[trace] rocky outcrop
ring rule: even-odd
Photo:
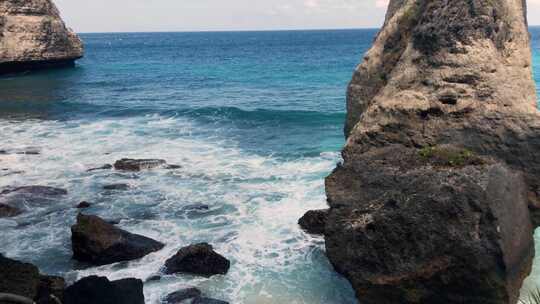
[[[2,0],[0,4],[0,74],[52,67],[71,66],[75,61],[83,56],[83,49],[82,42],[74,32],[65,26],[56,7],[51,0]]]
[[[130,278],[113,281],[109,281],[106,277],[91,276],[82,279],[65,289],[63,304],[94,304],[98,303],[103,304],[143,304],[145,303],[143,291],[143,282],[138,279],[134,279]]]
[[[24,263],[7,258],[0,254],[0,294],[9,294],[26,298],[32,300],[38,304],[53,304],[57,300],[62,300],[63,291],[65,284],[63,278],[51,276],[46,276],[41,274],[36,266],[28,263]],[[5,303],[1,301],[0,303]]]
[[[77,223],[71,228],[72,234],[71,238],[72,242],[73,258],[79,261],[86,262],[97,265],[102,265],[141,258],[151,253],[162,249],[164,244],[144,236],[133,234],[118,228],[96,216],[79,214],[77,217]]]
[[[165,274],[183,273],[187,273],[205,276],[209,277],[214,275],[225,274],[228,272],[230,265],[230,261],[214,251],[212,246],[206,243],[202,243],[198,244],[192,245],[180,249],[175,255],[167,260],[165,264]]]
[[[300,227],[308,233],[313,234],[322,234],[324,233],[328,215],[328,209],[322,210],[311,210],[307,212],[299,219],[298,223]]]
[[[529,273],[534,253],[532,229],[539,224],[540,163],[535,156],[540,149],[540,119],[531,68],[531,58],[525,14],[525,1],[441,0],[391,0],[385,23],[354,75],[348,90],[346,133],[347,143],[342,154],[344,162],[326,179],[326,190],[330,207],[325,233],[327,254],[335,269],[349,279],[362,303],[516,303],[522,281]]]

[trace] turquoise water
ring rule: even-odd
[[[11,257],[35,263],[46,273],[64,275],[69,281],[91,274],[105,275],[112,279],[131,277],[145,279],[159,271],[164,261],[183,245],[203,241],[212,243],[216,250],[233,261],[228,275],[206,279],[178,275],[145,285],[146,303],[158,303],[161,297],[185,285],[196,285],[209,296],[240,303],[283,303],[336,304],[357,303],[349,284],[334,272],[324,255],[323,239],[304,234],[297,226],[296,221],[306,210],[326,207],[323,180],[339,160],[339,151],[344,142],[342,128],[345,115],[345,89],[354,69],[375,35],[376,30],[345,30],[339,31],[242,32],[228,33],[171,33],[83,34],[87,55],[76,68],[0,78],[0,127],[2,134],[0,149],[36,147],[42,151],[40,155],[0,155],[0,169],[25,172],[13,175],[0,174],[0,187],[39,184],[69,189],[69,196],[50,206],[39,208],[17,218],[0,221],[0,250]],[[93,202],[94,206],[86,211],[110,219],[121,219],[119,227],[157,239],[167,244],[165,249],[137,261],[87,269],[71,260],[70,228],[78,211],[71,207],[83,200]],[[176,172],[159,170],[134,174],[121,174],[109,171],[85,172],[89,168],[112,162],[123,157],[164,159],[184,167]],[[102,185],[126,182],[133,187],[126,192],[108,193],[101,191]],[[540,66],[540,29],[533,29],[536,68]],[[209,205],[209,211],[193,211],[200,204]]]

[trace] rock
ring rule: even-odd
[[[540,118],[531,67],[531,53],[526,21],[525,1],[437,0],[390,0],[388,13],[383,27],[355,73],[348,89],[346,133],[347,143],[342,153],[343,161],[326,180],[326,191],[330,207],[325,232],[327,255],[337,271],[348,278],[362,303],[471,303],[516,304],[524,277],[529,274],[534,252],[530,211],[536,227],[540,224],[540,162],[536,156],[540,150]]]
[[[159,159],[129,159],[125,158],[115,162],[114,167],[116,170],[131,171],[138,171],[156,168],[166,165],[166,161]]]
[[[58,201],[62,197],[69,193],[64,189],[42,186],[24,186],[26,187],[8,188],[3,190],[0,194],[0,217],[11,217],[16,216],[33,207],[37,207],[54,203]]]
[[[129,190],[130,186],[127,184],[112,184],[110,185],[106,185],[102,188],[105,190],[113,190],[122,191]]]
[[[18,208],[3,204],[0,204],[0,218],[13,217],[19,215],[23,213],[23,211],[19,209]]]
[[[165,264],[165,274],[183,273],[187,273],[209,277],[213,275],[224,274],[228,272],[231,263],[225,258],[214,251],[212,246],[206,243],[202,243],[198,244],[192,245],[180,249],[175,255],[167,260]]]
[[[65,287],[65,281],[62,277],[50,276],[42,276],[40,283],[36,300],[37,304],[55,304],[62,303],[63,299],[63,295]]]
[[[109,164],[106,164],[100,167],[92,168],[87,170],[87,172],[90,172],[102,170],[108,170],[113,168],[113,166]]]
[[[72,240],[73,258],[82,262],[87,262],[96,265],[102,265],[131,260],[140,258],[148,254],[159,250],[163,248],[164,244],[149,238],[122,230],[108,223],[104,220],[96,216],[79,214],[77,217],[77,223],[71,227],[72,235]]]
[[[109,281],[106,277],[91,276],[82,279],[65,289],[63,304],[94,304],[98,303],[103,304],[144,304],[143,284],[141,280],[132,278],[113,281]]]
[[[170,304],[179,304],[186,300],[198,298],[202,297],[201,296],[201,291],[198,289],[194,287],[188,287],[190,288],[185,288],[169,294],[163,299],[163,303]]]
[[[22,186],[24,187],[19,187],[2,191],[1,195],[10,194],[22,194],[36,196],[59,196],[68,194],[67,190],[63,189],[45,186]]]
[[[179,165],[175,165],[171,164],[172,165],[168,165],[164,168],[166,169],[173,170],[177,169],[181,169],[183,167]]]
[[[39,304],[54,304],[50,300],[54,297],[61,299],[64,286],[64,282],[63,278],[50,276],[41,275],[37,267],[28,263],[24,263],[7,258],[0,254],[0,293],[6,293],[13,294],[34,300]]]
[[[202,297],[198,297],[200,298],[195,298],[192,304],[229,304],[228,302],[220,300],[210,298]]]
[[[91,207],[91,204],[90,203],[86,201],[83,201],[79,203],[76,207],[78,209],[83,209]]]
[[[302,229],[311,234],[323,234],[325,229],[326,222],[328,214],[328,208],[323,210],[310,210],[300,219],[298,223]]]
[[[0,2],[0,51],[0,73],[10,73],[45,68],[55,67],[72,66],[76,60],[83,56],[83,49],[82,42],[73,31],[67,28],[61,18],[58,10],[50,0],[30,0],[26,1],[14,0],[5,0]]]
[[[159,275],[153,275],[149,277],[148,277],[145,282],[150,282],[159,281],[161,280],[161,276]]]

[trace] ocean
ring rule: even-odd
[[[40,155],[0,154],[0,186],[44,185],[65,188],[70,194],[54,204],[34,209],[16,218],[0,220],[0,251],[9,257],[35,263],[45,273],[64,276],[70,281],[93,274],[105,275],[111,279],[130,277],[145,279],[157,273],[165,261],[181,247],[198,242],[207,242],[233,262],[229,274],[208,279],[183,275],[163,277],[161,281],[146,283],[144,291],[147,303],[159,303],[160,298],[184,286],[197,286],[208,296],[238,304],[293,303],[320,304],[358,303],[348,282],[334,272],[324,254],[324,239],[303,233],[296,223],[306,210],[325,208],[324,179],[340,160],[339,151],[344,143],[343,132],[346,87],[355,67],[372,42],[377,30],[359,30],[246,32],[146,33],[82,34],[87,54],[74,68],[0,77],[0,149],[36,149]],[[87,267],[71,260],[70,228],[79,210],[73,208],[80,200],[94,203],[84,212],[119,221],[119,227],[166,243],[167,247],[140,260],[98,267]],[[125,158],[161,158],[183,167],[178,170],[156,170],[137,173],[120,173],[108,170],[85,172],[90,169]],[[532,28],[535,71],[540,71],[540,28]],[[539,259],[533,274],[526,284],[527,289],[540,283],[540,263]],[[103,191],[103,185],[127,183],[132,188],[119,192]]]

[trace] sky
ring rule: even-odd
[[[358,28],[376,28],[382,24],[388,0],[91,0],[54,0],[67,24],[77,32],[132,32],[155,31],[198,31],[221,30],[258,30]],[[540,0],[529,0],[529,23],[540,25]]]

